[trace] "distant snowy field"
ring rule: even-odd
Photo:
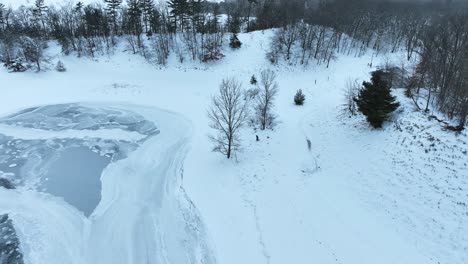
[[[404,97],[401,90],[395,91],[403,106],[382,130],[372,131],[361,116],[350,118],[340,115],[344,87],[348,79],[369,80],[371,53],[359,58],[341,55],[328,67],[313,65],[306,69],[284,65],[272,67],[264,57],[273,32],[264,31],[238,35],[244,46],[238,51],[225,50],[226,58],[210,65],[195,63],[179,64],[173,56],[167,68],[150,65],[139,57],[118,51],[115,56],[92,59],[62,56],[53,44],[48,52],[53,64],[59,59],[65,63],[68,72],[8,73],[4,68],[0,69],[2,92],[0,99],[0,117],[34,106],[75,102],[87,102],[104,105],[138,105],[133,110],[150,117],[161,130],[161,138],[136,154],[126,166],[109,168],[102,178],[104,199],[90,218],[56,198],[38,193],[0,189],[0,214],[9,212],[16,229],[26,258],[30,264],[43,263],[190,263],[173,261],[181,249],[154,242],[154,233],[161,239],[183,234],[179,225],[183,218],[148,218],[138,221],[139,216],[148,216],[148,207],[161,205],[156,196],[143,196],[139,189],[148,187],[143,183],[162,173],[175,180],[183,173],[183,188],[176,192],[179,196],[163,196],[193,203],[185,205],[196,213],[184,215],[186,223],[199,223],[207,230],[193,228],[190,238],[202,237],[200,248],[190,239],[183,244],[208,257],[212,252],[219,264],[259,263],[276,264],[292,263],[349,264],[466,264],[468,260],[468,139],[466,132],[457,135],[442,130],[439,124],[420,112],[415,112],[411,102]],[[207,135],[211,132],[206,110],[222,79],[235,75],[248,89],[250,77],[267,68],[277,71],[280,90],[276,105],[280,123],[274,131],[258,132],[246,127],[242,135],[244,149],[234,162],[212,152]],[[169,138],[176,141],[176,137],[190,137],[180,152],[160,152],[157,146],[169,147],[163,139],[164,131],[169,131]],[[306,104],[300,108],[293,104],[293,94],[300,88],[306,93]],[[158,107],[183,115],[152,114],[144,109]],[[374,66],[389,59],[400,61],[399,56],[372,58]],[[169,207],[162,206],[163,213],[176,212],[176,203],[169,202]],[[177,124],[191,126],[186,135]],[[170,165],[172,156],[181,167]],[[261,142],[254,141],[257,133]],[[143,165],[145,170],[136,170]]]

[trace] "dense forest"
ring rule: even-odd
[[[106,0],[87,5],[80,2],[58,6],[50,5],[44,0],[36,0],[34,4],[13,9],[0,3],[0,60],[11,71],[40,70],[45,59],[44,52],[50,40],[56,40],[65,55],[94,57],[100,55],[114,53],[118,43],[124,43],[130,52],[143,56],[152,63],[165,65],[170,54],[175,54],[180,62],[187,60],[207,62],[222,59],[224,43],[229,41],[231,48],[240,48],[242,44],[237,37],[238,33],[275,28],[275,32],[266,58],[274,64],[281,62],[293,65],[323,64],[327,67],[340,54],[360,56],[372,49],[376,55],[399,52],[404,53],[407,60],[415,62],[416,67],[409,68],[393,65],[387,67],[402,76],[394,79],[394,86],[407,88],[406,95],[419,102],[425,99],[425,108],[416,102],[415,106],[427,112],[430,106],[435,106],[450,118],[458,121],[455,130],[463,129],[467,122],[468,108],[468,2],[461,1],[319,0],[233,0],[217,3],[200,0],[173,0],[157,4],[152,0]]]

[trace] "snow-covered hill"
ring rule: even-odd
[[[68,102],[123,103],[157,107],[180,113],[190,121],[192,127],[191,148],[186,154],[183,169],[183,188],[198,210],[202,221],[207,230],[207,237],[218,264],[251,263],[344,263],[348,264],[423,263],[460,264],[468,262],[468,139],[466,132],[458,135],[442,130],[439,124],[415,109],[400,91],[395,91],[403,107],[382,130],[371,130],[361,117],[345,118],[340,113],[345,83],[349,78],[363,80],[369,79],[371,53],[359,58],[341,55],[329,67],[311,66],[306,69],[289,66],[272,66],[265,58],[272,31],[239,34],[244,46],[238,51],[225,50],[226,58],[209,66],[196,63],[179,64],[174,57],[168,67],[161,69],[134,55],[118,52],[113,57],[101,57],[95,60],[58,55],[53,60],[62,59],[68,72],[7,73],[5,69],[0,70],[1,89],[0,114],[4,115],[27,107]],[[248,89],[250,76],[270,67],[277,72],[280,90],[275,109],[280,122],[274,131],[259,132],[247,127],[242,133],[243,150],[233,162],[212,151],[208,136],[210,131],[206,110],[222,78],[236,76]],[[142,258],[132,258],[136,252],[122,250],[140,240],[129,235],[128,229],[120,230],[119,216],[127,212],[116,210],[106,219],[117,219],[113,226],[104,222],[105,205],[98,206],[97,213],[88,220],[81,216],[80,221],[101,221],[89,233],[81,234],[62,226],[69,242],[57,248],[35,245],[35,239],[54,225],[36,226],[37,230],[31,230],[20,209],[27,209],[26,199],[22,207],[16,207],[22,191],[0,190],[0,215],[8,212],[17,230],[26,260],[32,261],[44,252],[61,255],[61,249],[78,255],[92,252],[99,263],[110,263],[112,253],[125,252],[126,263],[144,263]],[[134,235],[152,238],[153,221],[141,221],[138,231]],[[293,95],[300,88],[306,93],[306,104],[302,107],[293,105]],[[155,259],[148,257],[146,263],[184,263],[170,258]],[[167,236],[179,229],[168,220],[162,225]],[[39,223],[55,212],[34,209],[38,214]],[[143,250],[167,256],[164,247],[149,247]],[[109,239],[109,244],[99,244],[92,236],[101,234]],[[113,186],[112,174],[106,173],[102,184]],[[140,153],[144,159],[155,154],[146,149]],[[389,58],[373,58],[373,65],[377,65]],[[133,194],[134,189],[121,189],[122,195]],[[69,207],[66,215],[81,215]],[[38,194],[29,194],[28,199],[34,199]],[[137,244],[139,250],[148,245]],[[88,246],[99,250],[86,251]],[[255,141],[255,135],[259,135],[260,141]]]

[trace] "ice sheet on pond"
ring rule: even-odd
[[[79,104],[59,104],[26,109],[19,112],[0,119],[0,124],[6,124],[24,127],[56,131],[67,130],[71,129],[76,130],[85,130],[114,129],[118,128],[128,131],[133,131],[145,135],[153,135],[157,132],[157,128],[153,122],[147,120],[142,116],[138,114],[113,108],[101,108],[84,106]]]
[[[32,128],[52,131],[69,130],[76,130],[78,134],[80,130],[117,129],[139,133],[147,136],[142,140],[138,142],[100,138],[39,139],[35,140],[16,138],[12,135],[6,136],[0,133],[0,177],[3,183],[9,183],[10,187],[27,188],[49,193],[62,198],[88,216],[92,213],[100,201],[101,197],[101,183],[100,179],[103,169],[111,162],[115,162],[124,158],[145,140],[160,133],[153,122],[145,120],[143,116],[131,112],[107,108],[94,108],[77,104],[62,104],[27,109],[4,118],[0,118],[0,123],[27,129]]]
[[[100,176],[103,170],[110,162],[110,157],[102,156],[86,147],[69,147],[61,150],[57,157],[48,168],[45,174],[46,179],[42,182],[41,187],[44,191],[59,197],[63,197],[65,201],[79,209],[88,217],[93,212],[101,199],[101,185]]]

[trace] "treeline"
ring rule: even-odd
[[[275,32],[267,58],[273,63],[284,61],[290,64],[299,64],[306,65],[312,62],[329,66],[331,61],[339,54],[360,56],[372,49],[375,55],[400,52],[404,52],[407,61],[417,62],[417,67],[408,69],[395,65],[387,65],[385,71],[391,71],[393,75],[402,75],[392,77],[394,86],[407,88],[407,95],[413,99],[417,107],[426,111],[433,107],[446,114],[449,118],[457,120],[459,124],[448,128],[459,131],[463,129],[467,122],[468,108],[468,1],[414,1],[336,0],[309,1],[305,0],[279,0],[277,1],[247,1],[255,8],[244,8],[242,15],[248,17],[253,16],[257,18],[250,24],[249,29],[254,30],[272,27],[278,28]],[[245,1],[233,1],[229,4],[241,6]]]
[[[190,58],[194,60],[210,61],[218,59],[222,56],[220,48],[224,39],[223,35],[227,30],[220,20],[219,5],[200,0],[176,0],[168,1],[166,5],[157,5],[151,0],[105,0],[101,3],[85,5],[81,2],[74,4],[66,4],[59,7],[46,5],[44,0],[36,0],[33,6],[22,6],[14,10],[0,4],[0,59],[15,70],[18,65],[35,64],[39,71],[43,50],[49,40],[58,40],[64,54],[75,53],[79,56],[89,56],[93,57],[99,54],[112,53],[120,38],[125,39],[128,49],[160,64],[165,64],[171,51],[176,52],[180,61]],[[230,31],[234,31],[234,27],[230,24]]]
[[[421,41],[428,29],[435,19],[448,19],[456,13],[468,13],[468,3],[452,1],[411,1],[345,0],[323,0],[319,1],[301,0],[281,1],[258,2],[257,16],[260,21],[264,21],[263,14],[267,7],[273,10],[265,13],[280,14],[269,18],[268,26],[279,28],[271,50],[275,60],[278,56],[293,64],[307,64],[311,56],[319,63],[324,62],[328,63],[335,53],[362,55],[370,49],[375,50],[377,54],[405,50],[408,61],[418,55],[421,47]],[[253,29],[263,29],[264,22],[257,24],[253,24]],[[294,7],[288,12],[283,10],[288,5]]]
[[[382,0],[227,0],[218,4],[202,0],[171,0],[157,6],[153,0],[103,0],[97,3],[86,5],[80,2],[61,6],[47,6],[45,0],[36,0],[33,5],[20,7],[14,10],[0,4],[0,60],[12,71],[21,71],[31,67],[40,70],[44,60],[43,51],[49,40],[57,40],[64,54],[93,57],[100,54],[112,54],[117,45],[124,40],[128,50],[158,64],[165,65],[171,52],[182,62],[188,60],[208,62],[224,57],[222,49],[226,34],[230,33],[231,47],[240,48],[241,44],[236,33],[276,28],[267,57],[273,64],[282,61],[292,64],[308,65],[312,62],[329,66],[338,53],[359,56],[371,49],[377,54],[404,52],[407,60],[419,62],[416,69],[398,69],[409,74],[397,85],[408,87],[407,95],[414,99],[418,107],[428,110],[434,104],[439,110],[460,121],[457,130],[465,125],[468,108],[467,76],[468,52],[468,2],[461,0],[404,1]],[[421,100],[425,100],[425,106],[420,106]]]
[[[433,19],[430,24],[426,26],[418,38],[419,42],[417,47],[419,59],[419,63],[409,81],[407,87],[407,95],[413,99],[419,109],[423,109],[427,112],[432,105],[436,105],[439,110],[448,115],[449,118],[458,120],[458,125],[454,127],[449,125],[448,128],[458,131],[463,130],[467,122],[468,108],[468,12],[454,13],[446,17],[438,17]],[[416,103],[422,99],[425,100],[425,104],[422,108]]]

